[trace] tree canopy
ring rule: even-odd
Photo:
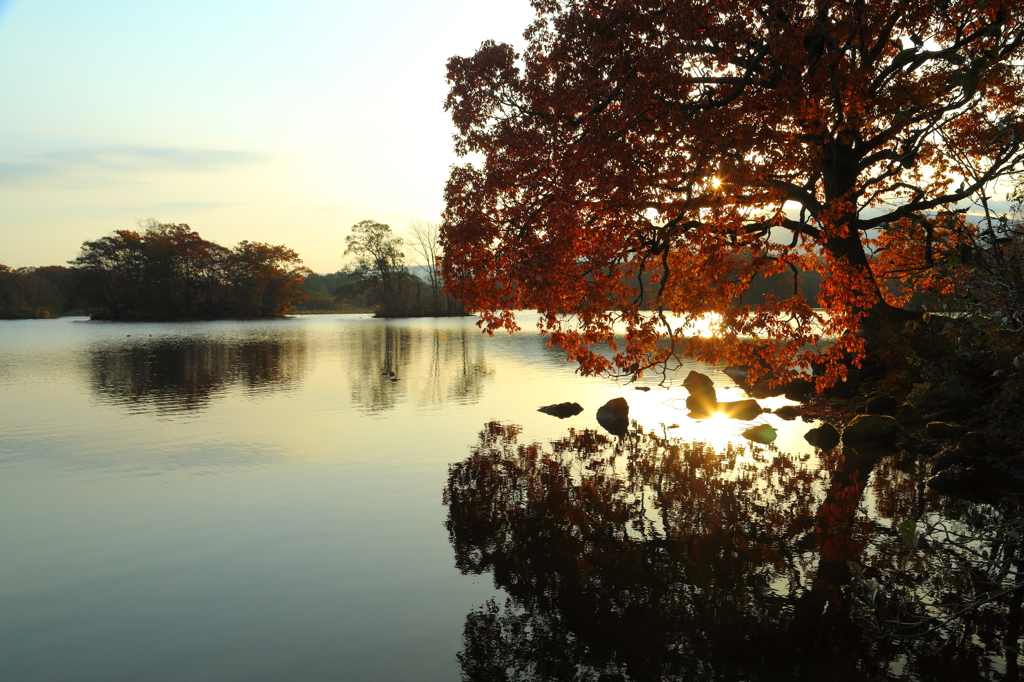
[[[1020,169],[1024,139],[1024,76],[1021,72],[1024,12],[1016,2],[978,0],[905,2],[900,0],[800,1],[532,0],[538,17],[525,33],[528,44],[522,55],[506,44],[485,42],[473,56],[450,59],[448,109],[457,128],[456,151],[473,159],[453,168],[446,189],[442,268],[449,292],[482,315],[485,330],[515,329],[514,309],[537,309],[543,330],[589,373],[611,371],[635,375],[680,353],[707,361],[730,360],[780,374],[822,363],[825,383],[844,376],[843,357],[863,355],[872,331],[906,318],[902,307],[914,293],[949,292],[957,260],[948,256],[979,240],[978,228],[956,205],[991,190],[993,183]],[[750,305],[735,304],[757,274],[770,276],[790,269],[822,274],[817,312],[798,291]],[[720,322],[715,340],[684,335],[688,324],[713,313]],[[652,293],[635,284],[645,275],[658,284]],[[616,350],[609,358],[590,347],[603,342]],[[824,335],[838,339],[828,350],[818,343]],[[625,346],[616,346],[615,330],[626,333]]]
[[[436,266],[439,251],[437,228],[431,224],[415,223],[411,224],[412,248],[427,263],[419,268],[406,265],[403,238],[395,235],[390,226],[371,220],[365,220],[354,225],[346,239],[345,256],[354,255],[354,264],[349,273],[355,277],[344,290],[339,289],[337,294],[342,295],[370,291],[376,296],[376,316],[386,317],[463,315],[461,306],[441,291]],[[425,272],[426,277],[422,278],[414,274],[417,269]]]
[[[162,224],[150,220],[143,232],[120,230],[100,239],[83,243],[80,255],[71,263],[81,275],[83,290],[94,318],[127,320],[235,317],[277,317],[285,314],[306,297],[302,287],[305,275],[310,273],[294,250],[284,247],[243,240],[232,249],[204,240],[186,224]]]
[[[404,266],[403,239],[393,234],[390,226],[371,220],[364,220],[353,226],[350,233],[346,238],[346,256],[351,254],[355,256],[355,272],[370,281],[377,292],[383,310],[397,309],[402,294],[401,285],[405,273]]]

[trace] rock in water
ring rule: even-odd
[[[787,421],[791,421],[796,419],[800,415],[801,411],[798,407],[791,405],[785,405],[776,409],[774,412],[777,416]]]
[[[752,399],[717,403],[717,410],[726,416],[730,418],[742,420],[751,420],[755,418],[764,411],[757,401]]]
[[[574,416],[579,414],[583,411],[583,407],[577,403],[573,402],[565,402],[551,405],[540,407],[538,411],[557,417],[561,419]]]
[[[686,408],[699,417],[709,416],[716,411],[718,405],[716,392],[713,386],[705,386],[697,388],[690,389],[690,394],[686,399]]]
[[[843,442],[848,444],[863,443],[890,444],[894,443],[900,432],[901,428],[898,421],[893,416],[877,415],[858,415],[845,427],[842,433]]]
[[[706,375],[695,371],[690,371],[684,380],[683,385],[691,394],[695,392],[695,390],[703,388],[713,388],[713,380]]]
[[[822,450],[830,450],[837,446],[841,439],[840,432],[832,425],[828,423],[823,423],[819,427],[812,429],[805,434],[805,440],[813,446]]]
[[[687,409],[697,418],[709,416],[717,409],[717,397],[712,378],[695,371],[690,371],[682,384],[690,394],[686,400]]]
[[[622,397],[610,400],[597,410],[597,419],[628,419],[629,411],[629,407],[628,402]]]
[[[627,434],[629,423],[628,415],[629,413],[629,406],[625,399],[620,397],[609,401],[598,409],[596,414],[599,424],[607,430],[611,434],[619,436],[623,436]]]
[[[763,444],[768,444],[774,441],[777,435],[776,429],[766,424],[761,424],[744,430],[741,435],[751,441]]]

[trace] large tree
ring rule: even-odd
[[[457,127],[456,150],[473,160],[453,168],[446,190],[447,210],[442,228],[443,270],[449,292],[482,314],[486,329],[513,328],[516,309],[538,309],[543,330],[588,372],[617,371],[633,375],[681,353],[707,360],[745,361],[776,372],[824,362],[826,383],[845,373],[841,357],[862,354],[875,332],[907,317],[901,306],[915,291],[948,289],[953,250],[976,239],[976,227],[954,208],[1020,167],[1024,137],[1024,76],[1021,72],[1024,11],[1016,1],[794,0],[531,0],[538,14],[521,55],[509,45],[485,42],[474,56],[450,59],[448,108]],[[752,306],[734,304],[757,274],[771,275],[791,269],[820,272],[824,277],[818,299],[824,314],[813,311],[799,291]],[[686,334],[687,324],[711,313],[721,315],[714,341]],[[609,358],[590,349],[601,342],[618,350]],[[817,343],[825,335],[839,339],[827,352]],[[616,349],[614,330],[626,331],[627,344]]]
[[[406,305],[406,291],[409,280],[405,267],[405,256],[402,251],[403,239],[394,235],[390,226],[371,220],[364,220],[353,226],[350,233],[346,238],[346,249],[343,255],[355,255],[355,272],[369,282],[378,295],[380,303],[380,312],[386,315],[400,312]]]

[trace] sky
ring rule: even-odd
[[[453,125],[444,109],[446,60],[453,55],[469,55],[487,38],[522,46],[521,34],[533,17],[528,0],[375,0],[291,0],[287,2],[211,0],[157,3],[134,0],[0,0],[0,263],[13,267],[63,264],[77,255],[81,244],[150,218],[167,223],[187,223],[204,238],[229,247],[244,239],[289,245],[315,272],[332,272],[343,266],[344,238],[353,224],[371,218],[403,233],[411,220],[440,221],[444,186],[451,164],[459,162],[452,150]]]

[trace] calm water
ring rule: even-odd
[[[811,424],[761,417],[781,430],[773,446],[748,445],[738,434],[750,423],[687,418],[682,388],[648,390],[576,376],[561,354],[530,334],[487,338],[468,320],[379,321],[362,316],[314,316],[281,321],[150,324],[95,323],[82,320],[0,321],[0,680],[307,680],[1018,679],[1021,601],[994,601],[971,620],[942,621],[940,602],[957,589],[963,602],[971,558],[938,537],[970,537],[995,571],[994,557],[1020,548],[977,530],[999,510],[941,502],[918,485],[922,464],[898,453],[816,452],[801,438]],[[625,396],[637,423],[626,438],[612,437],[595,422],[596,407]],[[539,405],[576,400],[586,411],[565,421],[536,412]],[[922,603],[903,614],[897,639],[885,623],[898,607],[894,597]],[[744,398],[718,370],[703,368],[715,378],[721,399]],[[908,541],[899,524],[909,519],[919,524]]]

